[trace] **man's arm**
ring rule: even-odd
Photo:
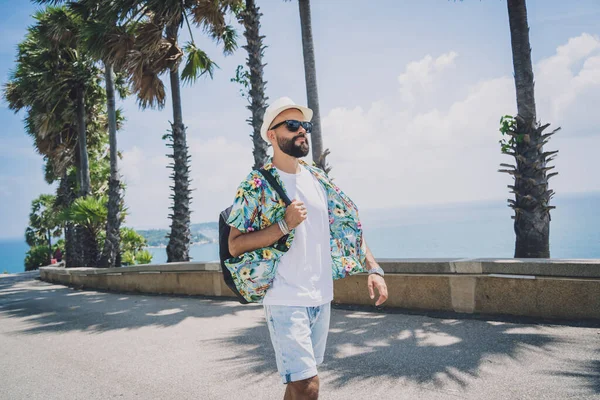
[[[379,265],[376,261],[372,253],[369,248],[366,244],[366,240],[365,242],[366,254],[366,267],[367,271],[370,270],[375,267],[378,267]]]
[[[230,233],[228,241],[230,254],[234,257],[237,257],[242,254],[272,245],[280,239],[283,235],[283,233],[277,224],[273,224],[264,229],[253,232],[244,233],[233,227],[231,227]]]
[[[230,253],[234,258],[244,253],[270,246],[276,242],[284,235],[278,224],[274,223],[266,228],[258,231],[243,233],[235,227],[231,227],[228,243]],[[307,218],[307,213],[303,202],[294,199],[291,204],[287,206],[284,219],[289,230],[294,229]]]
[[[374,290],[376,288],[379,294],[378,298],[375,305],[378,306],[385,302],[388,298],[388,294],[387,287],[385,281],[383,277],[376,273],[373,273],[368,275],[368,289],[370,298],[374,299],[375,295]],[[369,270],[379,266],[370,250],[365,241],[366,255],[366,269]]]

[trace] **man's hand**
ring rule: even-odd
[[[285,220],[286,224],[290,230],[295,228],[303,222],[307,217],[307,211],[304,203],[298,200],[294,199],[288,207],[287,205],[285,216]]]
[[[370,298],[374,299],[375,295],[374,290],[376,288],[379,294],[379,297],[376,302],[374,306],[378,306],[385,302],[388,298],[388,294],[387,287],[385,281],[383,277],[377,274],[373,273],[368,275],[368,289]]]

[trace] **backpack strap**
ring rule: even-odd
[[[265,169],[260,169],[259,171],[282,198],[287,206],[291,205],[291,201],[287,195],[285,191],[277,181],[270,171]]]

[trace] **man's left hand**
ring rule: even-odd
[[[377,289],[379,296],[378,300],[376,302],[375,306],[379,306],[387,300],[388,296],[387,286],[383,277],[377,274],[368,274],[368,289],[370,298],[374,299],[375,296],[374,289]]]

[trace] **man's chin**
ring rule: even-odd
[[[282,149],[283,152],[288,155],[297,158],[301,158],[305,157],[309,154],[310,148],[308,144],[303,144],[299,146],[295,146],[291,149]]]
[[[297,158],[299,158],[306,157],[309,153],[309,147],[307,146],[301,146],[298,152],[300,155],[301,156]]]

